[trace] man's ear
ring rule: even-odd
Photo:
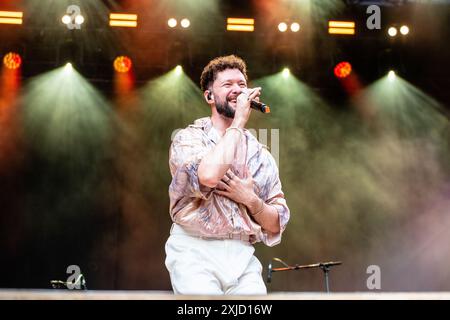
[[[204,95],[205,98],[208,103],[210,103],[214,102],[214,98],[212,92],[209,90],[205,90]]]

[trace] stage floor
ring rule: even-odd
[[[169,291],[108,291],[94,290],[80,291],[58,290],[32,290],[2,289],[0,292],[0,300],[450,300],[450,292],[349,292],[333,293],[309,292],[284,292],[270,293],[264,296],[236,296],[186,295],[175,295]]]

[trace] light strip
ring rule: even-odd
[[[250,25],[254,25],[254,19],[246,18],[228,18],[227,21],[228,24],[237,24]]]
[[[135,14],[123,14],[111,13],[110,16],[110,20],[126,20],[137,21],[137,15]]]
[[[23,12],[4,11],[0,11],[0,17],[4,17],[19,18],[23,18]]]
[[[137,27],[137,23],[138,15],[136,14],[128,14],[114,13],[110,13],[110,18],[109,25],[112,27]]]
[[[14,18],[1,18],[0,16],[0,24],[21,24],[23,23],[22,19]]]
[[[240,31],[253,32],[254,30],[254,19],[250,18],[227,18],[227,30],[230,31]]]
[[[227,30],[230,31],[245,31],[250,32],[254,31],[254,26],[246,25],[227,25]]]
[[[331,28],[355,28],[355,22],[341,21],[329,21],[329,25],[327,25]]]
[[[354,29],[336,28],[329,28],[328,32],[330,33],[328,34],[342,34],[353,35],[355,34],[355,30]]]
[[[113,20],[111,21],[110,21],[109,25],[113,27],[137,27],[137,21],[125,21]]]

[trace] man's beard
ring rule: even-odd
[[[228,101],[223,102],[217,101],[215,98],[215,104],[217,112],[222,115],[228,118],[234,119],[235,114],[235,110],[230,106]]]

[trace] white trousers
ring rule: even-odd
[[[239,240],[226,239],[215,240],[203,239],[189,235],[179,225],[174,224],[171,229],[171,234],[165,245],[166,257],[165,264],[169,272],[172,286],[175,294],[185,294],[218,295],[222,294],[239,295],[263,295],[268,293],[262,277],[262,265],[254,255],[254,248],[252,244]]]

